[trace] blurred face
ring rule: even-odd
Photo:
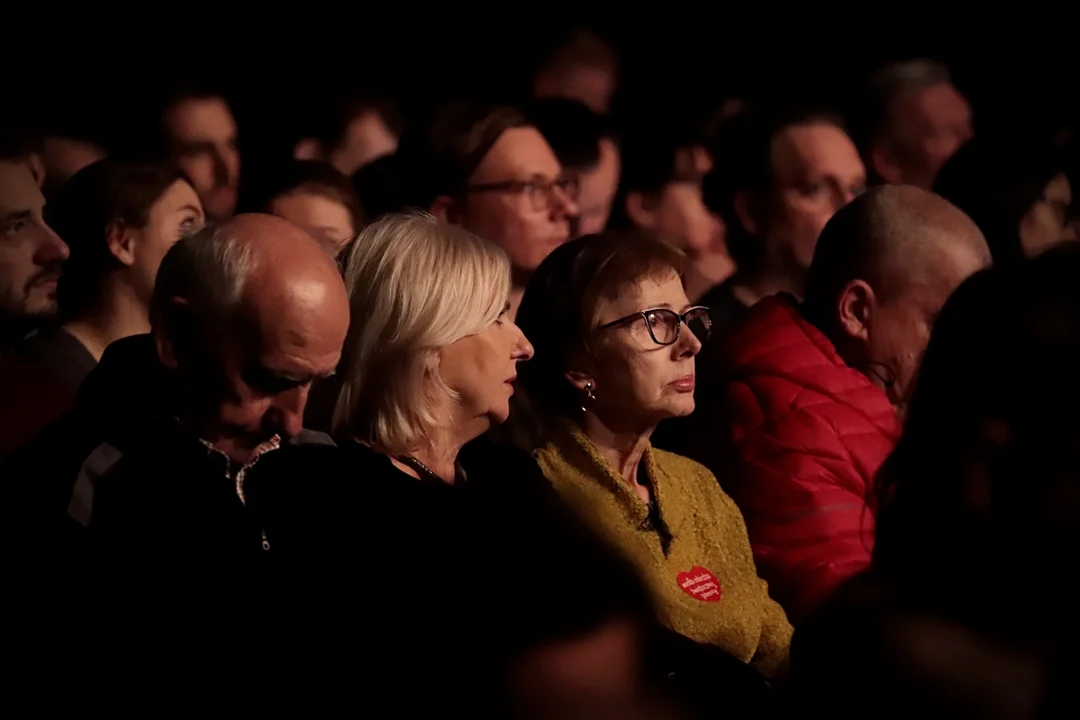
[[[1041,195],[1021,220],[1020,237],[1025,256],[1034,257],[1049,248],[1062,242],[1075,241],[1077,237],[1075,228],[1069,221],[1069,210],[1073,200],[1071,186],[1065,174],[1059,174],[1049,182]]]
[[[345,205],[322,195],[309,192],[300,191],[275,198],[270,205],[269,212],[302,228],[326,247],[336,257],[356,235],[357,230],[354,226],[351,213]]]
[[[987,259],[968,246],[941,248],[939,259],[928,268],[926,274],[910,283],[905,289],[886,301],[875,304],[866,327],[866,354],[869,370],[867,374],[870,380],[885,390],[894,406],[900,409],[905,407],[913,389],[913,383],[937,316],[953,291],[967,278],[988,265]]]
[[[618,148],[610,139],[605,138],[600,140],[600,160],[596,167],[580,174],[577,201],[579,212],[577,227],[578,234],[583,235],[599,233],[605,228],[610,215],[619,180],[621,166]]]
[[[509,400],[514,391],[513,383],[517,375],[517,364],[532,357],[533,349],[525,336],[511,320],[508,305],[498,319],[482,331],[462,338],[439,350],[439,372],[443,381],[458,397],[455,410],[457,426],[470,424],[479,419],[483,428],[506,421],[509,415]]]
[[[517,283],[529,276],[549,253],[569,238],[570,219],[578,213],[575,203],[558,183],[562,176],[562,168],[545,140],[535,128],[523,127],[506,130],[484,158],[473,175],[460,220],[461,224],[483,237],[500,244],[509,254]]]
[[[693,330],[676,322],[672,313],[684,314],[691,306],[678,276],[673,271],[658,278],[642,278],[635,286],[620,293],[618,299],[604,299],[597,311],[596,351],[590,381],[594,398],[586,408],[611,427],[629,426],[638,429],[651,428],[662,419],[687,415],[694,410],[695,357],[703,345]],[[708,320],[699,317],[689,324],[703,337],[707,337]],[[675,341],[668,345],[658,344],[674,337]]]
[[[139,296],[149,305],[158,270],[166,253],[178,240],[201,229],[206,222],[199,198],[190,184],[184,181],[176,181],[151,207],[146,226],[138,230],[140,236],[133,264],[134,285]]]
[[[908,184],[930,189],[939,170],[958,148],[973,137],[971,108],[963,96],[950,83],[938,83],[921,91],[896,99],[891,120],[894,130],[889,142],[891,152],[886,153],[883,161],[876,160],[877,170],[887,182]]]
[[[239,320],[247,331],[226,333],[223,342],[213,344],[209,351],[194,348],[206,372],[193,371],[198,385],[188,391],[202,402],[197,429],[201,437],[238,464],[247,464],[257,455],[259,447],[276,436],[287,439],[300,433],[308,395],[313,382],[333,375],[338,364],[348,324],[348,302],[343,284],[307,282],[284,292],[285,301],[262,303],[266,298],[248,300]]]
[[[582,636],[532,648],[513,664],[508,677],[511,695],[516,705],[513,717],[541,720],[589,718],[594,719],[620,718],[624,720],[683,717],[674,713],[649,692],[643,680],[644,659],[640,629],[628,620],[617,619],[610,621]]]
[[[774,181],[773,197],[768,216],[761,225],[770,257],[779,258],[804,271],[809,268],[819,234],[832,215],[864,190],[866,181],[865,169],[855,146],[844,131],[827,122],[788,127],[779,133],[773,141],[772,162]]]
[[[227,219],[235,210],[240,171],[240,157],[238,149],[237,126],[228,105],[222,98],[189,98],[181,101],[167,111],[164,122],[178,165],[192,181],[208,217],[215,220]]]
[[[44,223],[43,214],[45,200],[28,165],[16,162],[0,162],[0,317],[19,318],[47,317],[56,312],[56,291],[62,265],[69,255],[68,246]]]
[[[378,113],[368,112],[358,116],[351,121],[346,129],[344,138],[340,146],[332,150],[327,158],[328,162],[349,178],[363,166],[380,157],[395,153],[398,145],[398,138],[389,128]]]

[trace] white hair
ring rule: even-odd
[[[345,279],[350,298],[351,323],[345,344],[342,365],[343,382],[334,415],[334,430],[367,442],[388,453],[404,454],[414,451],[443,421],[435,416],[440,401],[453,394],[440,377],[434,359],[438,350],[491,325],[505,309],[511,287],[510,262],[504,250],[459,227],[438,222],[432,215],[417,212],[387,215],[366,227],[354,242],[346,262]]]
[[[167,253],[162,261],[157,274],[151,306],[151,315],[157,322],[164,307],[172,298],[182,298],[198,319],[212,325],[217,325],[231,317],[241,300],[245,283],[255,264],[255,259],[250,244],[240,241],[224,227],[208,227],[179,240]]]

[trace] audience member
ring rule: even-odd
[[[56,295],[62,264],[68,258],[69,248],[46,224],[43,215],[45,200],[28,165],[29,147],[13,135],[5,135],[0,138],[0,221],[5,239],[0,245],[0,354],[5,353],[13,342],[20,340],[33,325],[52,316],[57,310]]]
[[[514,315],[529,276],[553,249],[569,239],[571,221],[576,215],[576,177],[567,176],[543,136],[517,109],[466,104],[443,108],[429,129],[427,139],[406,155],[416,205],[430,210],[439,219],[461,226],[502,246],[509,256],[513,273],[510,316]]]
[[[936,195],[909,186],[883,186],[866,193],[835,215],[821,235],[809,274],[804,305],[785,295],[768,298],[751,309],[744,323],[720,345],[717,383],[698,388],[698,410],[682,438],[687,454],[713,469],[744,514],[759,570],[796,625],[843,581],[868,566],[873,543],[874,505],[868,503],[877,469],[892,448],[900,429],[897,414],[906,406],[920,358],[937,314],[952,291],[968,276],[990,263],[989,252],[982,234],[968,217]]]
[[[208,219],[219,221],[229,218],[233,213],[237,204],[241,165],[238,143],[238,129],[229,104],[222,93],[214,89],[191,87],[184,87],[172,93],[162,105],[162,113],[159,118],[161,135],[153,140],[162,147],[155,148],[174,161],[190,180],[198,193]]]
[[[533,95],[538,98],[564,98],[580,101],[597,114],[608,114],[619,80],[619,60],[614,48],[597,34],[582,27],[572,27],[559,37],[553,48],[544,58],[534,76]]]
[[[837,116],[818,111],[765,104],[745,112],[736,122],[726,146],[731,149],[727,156],[718,158],[719,167],[706,181],[706,204],[726,220],[728,249],[738,269],[735,275],[709,292],[700,302],[710,308],[718,333],[724,334],[744,317],[747,310],[763,298],[782,292],[800,299],[817,240],[827,220],[865,188],[865,171],[857,151]],[[704,365],[709,368],[715,363],[711,358]]]
[[[980,136],[963,147],[941,168],[933,189],[968,214],[982,230],[987,239],[995,264],[1010,264],[1035,255],[1058,243],[1077,240],[1076,228],[1071,224],[1073,193],[1062,153],[1051,146],[1018,140]]]
[[[325,163],[312,161],[289,161],[281,165],[267,170],[264,175],[246,185],[244,203],[249,211],[269,213],[287,220],[302,228],[322,244],[335,257],[341,254],[358,233],[363,221],[363,212],[351,182],[335,168]]]
[[[688,414],[694,409],[695,357],[709,334],[708,310],[688,301],[680,278],[685,258],[669,245],[640,234],[615,232],[575,239],[552,253],[533,277],[519,311],[520,322],[536,343],[537,357],[522,368],[521,381],[539,424],[537,462],[562,499],[633,563],[652,592],[662,623],[699,643],[715,646],[771,677],[784,673],[791,634],[790,624],[757,575],[744,522],[735,505],[705,468],[690,460],[652,448],[648,439],[659,421]]]
[[[318,96],[305,104],[306,112],[301,122],[300,137],[293,150],[293,157],[298,160],[313,160],[327,163],[349,178],[363,167],[373,161],[396,152],[402,123],[395,105],[388,99],[378,94],[360,91],[328,93],[321,86]]]
[[[971,107],[953,84],[948,69],[940,63],[923,59],[891,63],[878,70],[871,80],[869,91],[870,112],[866,156],[871,171],[883,182],[912,185],[927,189],[932,187],[937,173],[954,152],[973,136]]]
[[[734,266],[725,244],[726,229],[722,220],[704,205],[702,191],[702,179],[712,168],[712,161],[699,140],[666,125],[642,122],[640,126],[627,134],[623,142],[623,169],[610,225],[616,229],[640,229],[652,231],[684,252],[688,259],[684,281],[686,293],[696,303],[713,287],[723,282],[734,272]]]
[[[616,138],[607,121],[578,101],[555,98],[535,101],[525,111],[551,147],[565,172],[575,174],[577,181],[577,195],[575,199],[579,209],[574,236],[593,234],[604,230],[611,212],[620,177],[620,153]]]
[[[49,226],[64,236],[71,252],[58,286],[59,325],[44,328],[19,344],[13,352],[31,372],[0,365],[0,374],[14,386],[0,403],[0,456],[5,456],[27,441],[73,406],[78,388],[111,343],[124,337],[150,332],[149,306],[159,265],[167,250],[180,238],[201,228],[204,222],[201,204],[190,183],[177,171],[169,167],[102,160],[79,171],[55,196],[45,213]],[[57,402],[44,402],[54,394]]]
[[[1072,575],[1080,564],[1076,534],[1077,419],[1058,410],[1080,401],[1076,367],[1080,360],[1080,253],[1075,245],[1051,249],[1033,261],[998,267],[977,275],[959,287],[942,311],[931,338],[901,440],[882,468],[876,543],[871,571],[848,584],[797,636],[793,660],[794,700],[802,712],[824,712],[839,718],[863,717],[868,706],[886,718],[1007,718],[1074,717],[1077,712],[1072,651],[1078,632],[1072,606]]]

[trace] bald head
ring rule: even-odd
[[[832,340],[845,359],[895,395],[894,401],[901,404],[938,312],[952,292],[970,275],[990,265],[990,253],[983,234],[967,215],[939,196],[913,186],[885,185],[869,190],[836,213],[822,231],[807,278],[804,314]]]
[[[293,224],[271,215],[241,215],[178,242],[161,264],[154,295],[154,332],[163,364],[178,371],[202,403],[189,411],[201,437],[239,462],[247,462],[260,444],[274,436],[290,437],[302,430],[302,417],[311,383],[335,371],[349,321],[347,293],[334,261],[318,242]]]
[[[818,317],[830,315],[843,288],[852,280],[863,280],[873,288],[880,301],[903,293],[912,286],[944,283],[954,289],[960,282],[953,282],[957,268],[964,277],[990,263],[989,249],[981,232],[968,216],[940,196],[913,186],[885,185],[870,189],[836,213],[821,232],[807,279],[806,298],[808,312]]]

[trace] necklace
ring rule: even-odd
[[[445,485],[447,481],[413,456],[399,456],[398,460],[409,466],[419,474],[429,480],[432,480]],[[455,463],[455,475],[453,485],[463,484],[465,481],[465,474],[459,464]]]

